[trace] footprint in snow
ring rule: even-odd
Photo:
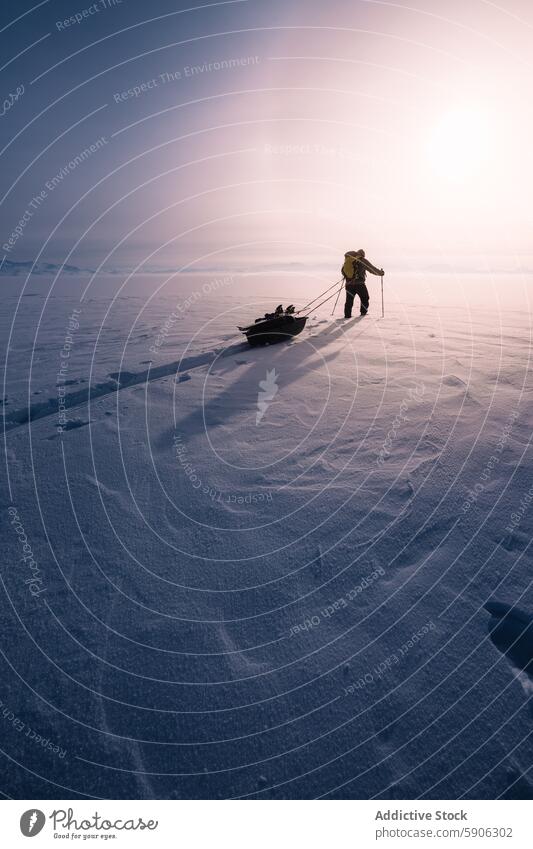
[[[451,374],[445,376],[442,381],[444,385],[455,387],[466,386],[466,383],[462,379],[455,375]]]
[[[73,420],[68,420],[66,424],[64,425],[63,430],[71,430],[79,428],[85,426],[89,424],[89,420],[75,419],[71,419]]]
[[[80,428],[89,424],[88,419],[87,421],[79,419],[73,419],[67,421],[65,425],[63,425],[63,432],[71,430]],[[54,440],[58,438],[60,434],[59,431],[46,438],[49,440]]]
[[[485,604],[485,609],[492,615],[489,624],[489,632],[491,640],[499,651],[506,656],[513,666],[526,672],[533,679],[533,615],[518,608],[501,602],[492,601]]]

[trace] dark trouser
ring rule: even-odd
[[[345,318],[350,318],[351,316],[355,296],[358,295],[361,302],[361,315],[366,315],[369,305],[369,293],[365,282],[347,282],[345,287],[346,289],[346,299],[344,312]]]

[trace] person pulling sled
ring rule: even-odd
[[[366,272],[368,271],[372,274],[383,277],[385,270],[377,268],[365,258],[365,251],[361,249],[357,251],[350,251],[345,254],[345,261],[341,270],[345,282],[346,298],[344,313],[344,318],[351,318],[353,305],[355,296],[358,295],[361,303],[360,312],[361,316],[366,315],[369,307],[369,293],[366,284]]]

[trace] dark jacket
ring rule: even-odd
[[[354,265],[354,276],[351,278],[345,278],[345,284],[354,283],[364,283],[366,279],[366,272],[368,271],[372,274],[381,276],[381,270],[377,268],[367,259],[362,257],[357,259]]]

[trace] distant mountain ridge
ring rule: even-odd
[[[54,263],[37,263],[35,264],[31,261],[15,262],[5,259],[0,268],[0,274],[7,276],[19,276],[26,275],[31,272],[34,275],[44,275],[49,276],[59,272],[70,275],[91,274],[95,273],[93,269],[84,269],[71,265],[66,265],[62,266]]]

